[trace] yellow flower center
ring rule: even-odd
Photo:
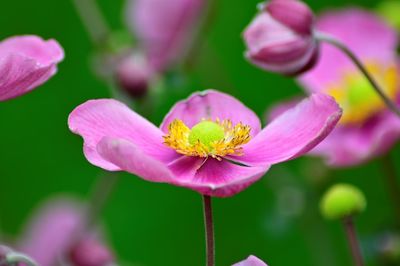
[[[182,120],[176,119],[169,126],[169,134],[164,137],[164,144],[181,154],[189,156],[196,156],[204,158],[211,156],[212,157],[219,160],[226,155],[242,155],[242,146],[250,141],[251,137],[250,134],[251,129],[249,126],[239,123],[233,126],[231,120],[225,120],[221,121],[218,119],[214,121],[208,120],[201,121],[190,129],[186,126]]]
[[[343,115],[340,121],[341,124],[358,124],[362,123],[374,115],[386,108],[385,104],[367,80],[359,71],[355,70],[344,74],[341,82],[332,86],[328,91],[329,94],[333,96],[343,109]],[[388,97],[394,100],[398,92],[399,80],[396,66],[392,65],[388,67],[384,67],[378,64],[367,64],[368,70],[377,81]]]

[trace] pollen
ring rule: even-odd
[[[250,133],[251,129],[249,126],[239,123],[234,126],[230,120],[221,120],[217,119],[214,121],[204,119],[190,129],[186,126],[182,120],[176,119],[169,126],[169,134],[164,137],[164,144],[182,154],[188,156],[195,156],[204,158],[211,157],[220,160],[225,156],[230,155],[234,155],[238,156],[243,155],[243,151],[242,146],[250,141],[251,138]]]

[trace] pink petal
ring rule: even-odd
[[[241,262],[237,263],[231,266],[269,266],[266,264],[262,261],[261,260],[254,256],[249,256],[247,259]]]
[[[270,167],[269,165],[265,165],[258,167],[247,167],[234,164],[225,160],[219,161],[209,158],[205,164],[199,169],[193,177],[189,176],[180,176],[178,185],[184,186],[195,190],[204,195],[207,195],[215,197],[230,197],[242,191],[258,180],[268,171]]]
[[[330,135],[319,145],[311,151],[311,154],[316,155],[321,155],[325,157],[330,165],[337,167],[344,167],[358,165],[363,163],[373,158],[386,153],[400,138],[400,122],[398,117],[387,111],[371,119],[363,125],[351,127],[352,126],[340,126],[334,129]]]
[[[131,142],[127,140],[109,137],[105,137],[97,144],[97,152],[107,161],[115,165],[120,169],[136,175],[148,181],[157,182],[172,182],[174,177],[172,173],[165,164],[146,154],[141,149]]]
[[[82,209],[78,204],[73,201],[65,199],[59,199],[50,201],[40,208],[38,212],[34,214],[33,218],[25,230],[24,237],[20,243],[19,250],[27,254],[33,258],[42,266],[53,266],[67,249],[71,243],[71,236],[75,234],[80,229],[83,224]]]
[[[255,113],[244,105],[239,101],[228,94],[222,93],[212,90],[206,90],[208,91],[193,93],[188,99],[178,102],[165,117],[160,127],[164,132],[168,132],[168,125],[175,119],[179,119],[185,122],[188,127],[192,127],[204,118],[218,119],[230,119],[235,124],[241,122],[251,127],[251,133],[254,137],[261,129],[261,125],[259,119]]]
[[[243,190],[263,176],[265,172],[269,169],[269,166],[255,167],[245,167],[233,164],[226,161],[219,162],[213,159],[209,159],[204,163],[204,159],[196,157],[187,157],[183,156],[168,165],[156,160],[150,156],[146,156],[143,152],[132,143],[125,140],[108,138],[104,138],[98,145],[98,152],[107,160],[118,166],[122,170],[129,172],[149,181],[167,183],[192,189],[202,194],[218,197],[226,197],[231,196]]]
[[[105,160],[98,154],[96,146],[103,137],[110,137],[128,140],[138,147],[145,155],[153,157],[160,161],[167,162],[177,158],[176,152],[164,145],[162,137],[164,133],[155,126],[145,119],[131,110],[125,105],[115,100],[109,99],[103,99],[99,100],[91,100],[79,106],[70,114],[68,123],[71,131],[84,137],[84,152],[86,157],[91,163],[95,165],[111,171],[118,170],[120,168]]]
[[[327,95],[321,94],[315,94],[304,100],[295,107],[280,115],[243,148],[244,155],[232,158],[233,160],[255,166],[255,165],[274,164],[295,158],[302,155],[312,149],[318,144],[330,133],[337,123],[341,116],[341,110],[333,98]]]
[[[46,81],[57,72],[57,64],[63,60],[64,56],[64,52],[60,45],[54,40],[45,41],[39,37],[35,36],[19,36],[9,38],[0,43],[0,101],[11,99],[26,93],[32,90]]]
[[[331,12],[321,15],[318,19],[316,28],[320,31],[332,35],[340,40],[348,46],[361,60],[383,64],[393,63],[395,60],[395,55],[398,38],[396,31],[392,28],[384,23],[381,19],[370,12],[354,8]],[[309,90],[315,92],[322,92],[342,79],[343,72],[355,69],[353,64],[342,52],[328,44],[323,44],[320,53],[320,58],[315,68],[308,72],[300,78],[300,82]]]
[[[185,50],[190,42],[196,25],[202,12],[203,0],[140,0],[130,0],[128,3],[126,16],[127,24],[138,38],[143,47],[149,55],[154,67],[158,69],[162,69],[174,62],[185,54]]]

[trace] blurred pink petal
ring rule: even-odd
[[[139,40],[143,47],[147,51],[153,66],[157,69],[161,70],[173,63],[183,56],[188,45],[191,41],[192,36],[202,11],[203,4],[203,0],[129,0],[126,12],[126,20],[128,25]]]
[[[395,53],[398,42],[398,36],[395,30],[386,24],[377,16],[370,12],[355,8],[336,11],[331,11],[321,15],[317,20],[316,27],[321,32],[330,34],[344,43],[364,62],[370,61],[381,64],[387,65],[395,60]],[[314,92],[322,92],[327,89],[341,79],[344,70],[349,71],[355,69],[354,65],[346,55],[335,47],[328,44],[322,44],[318,62],[312,70],[305,73],[299,80],[307,90]]]
[[[256,257],[254,256],[249,256],[247,259],[241,262],[237,263],[231,266],[268,266],[268,265]]]
[[[54,40],[45,41],[39,37],[35,36],[15,36],[0,42],[0,101],[3,101],[20,96],[32,90],[41,85],[54,75],[57,71],[57,64],[63,60],[64,56],[64,52],[60,45]]]
[[[120,103],[113,100],[97,100],[89,101],[77,107],[70,116],[69,124],[72,131],[83,137],[87,146],[96,154],[95,160],[86,152],[89,162],[101,167],[111,165],[116,169],[127,171],[149,181],[168,183],[193,189],[202,194],[219,197],[231,196],[241,191],[262,177],[268,170],[271,164],[297,157],[318,144],[333,128],[341,114],[340,109],[331,97],[322,95],[315,95],[281,116],[258,134],[260,125],[259,121],[253,112],[231,96],[215,91],[210,90],[200,93],[195,93],[186,100],[180,102],[174,106],[161,125],[163,132]],[[165,135],[170,134],[174,119],[182,120],[175,137],[178,143],[184,143],[183,149],[196,149],[186,140],[193,126],[201,123],[210,118],[230,119],[233,123],[224,129],[223,142],[218,145],[227,145],[227,152],[220,156],[209,153],[192,153],[186,154],[167,144]],[[236,147],[231,141],[238,143],[250,143],[243,146],[243,156],[241,156],[240,147]],[[254,141],[251,141],[250,128],[255,126]],[[246,123],[247,128],[243,126],[235,127],[235,123]],[[247,165],[240,165],[232,161],[243,162]],[[224,156],[227,154],[236,154],[235,156]]]
[[[28,225],[23,233],[23,237],[20,241],[18,249],[32,257],[42,266],[53,266],[55,263],[68,249],[72,239],[71,237],[79,231],[83,225],[82,210],[82,206],[75,202],[67,199],[59,199],[47,202],[42,206],[34,214]]]

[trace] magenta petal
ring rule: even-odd
[[[231,266],[268,266],[268,265],[256,257],[254,256],[249,256],[247,259],[241,262],[237,263]]]
[[[321,155],[325,157],[330,165],[337,167],[344,167],[358,165],[387,152],[400,138],[400,120],[389,111],[387,111],[372,119],[363,125],[359,126],[342,126],[335,128],[331,134],[319,145],[311,151],[311,154],[316,155]]]
[[[75,234],[80,229],[83,224],[82,210],[80,206],[73,201],[64,199],[58,199],[45,204],[34,216],[24,233],[24,237],[19,244],[18,250],[27,254],[33,258],[42,266],[53,266],[67,249],[71,243],[71,236]]]
[[[230,95],[212,90],[206,90],[208,91],[193,93],[188,99],[178,102],[165,117],[160,127],[164,132],[168,132],[168,125],[175,119],[180,119],[190,128],[199,122],[204,118],[209,118],[214,119],[218,118],[222,120],[227,119],[231,120],[235,124],[241,122],[251,127],[251,133],[254,137],[261,129],[261,125],[259,119],[255,113],[244,105],[239,101]]]
[[[174,176],[165,164],[146,154],[133,143],[123,139],[105,137],[97,144],[97,152],[107,161],[112,163],[123,170],[136,175],[146,180],[154,182],[163,182],[172,183]]]
[[[225,160],[220,161],[210,158],[205,162],[204,159],[184,157],[186,158],[180,160],[169,166],[176,176],[174,184],[195,190],[204,195],[207,195],[215,197],[230,197],[240,192],[261,178],[268,170],[270,166],[266,165],[259,167],[248,167],[236,165]]]
[[[68,122],[70,130],[75,133],[81,135],[84,139],[84,152],[87,159],[93,164],[108,170],[119,170],[119,167],[103,159],[97,152],[97,145],[103,137],[108,137],[124,139],[130,141],[142,151],[146,155],[153,157],[160,161],[167,162],[171,161],[177,157],[176,152],[163,144],[163,132],[144,118],[134,112],[122,103],[111,99],[103,99],[99,100],[91,100],[79,106],[70,114]]]
[[[302,101],[295,107],[285,112],[274,120],[243,148],[244,155],[232,158],[233,160],[250,165],[254,165],[275,164],[284,161],[289,160],[304,154],[313,148],[318,144],[330,133],[337,123],[341,116],[342,111],[333,98],[330,96],[322,94],[314,94],[307,99]]]
[[[63,60],[64,56],[64,52],[60,45],[54,40],[45,41],[39,37],[35,36],[20,36],[16,37],[12,37],[0,42],[0,101],[11,99],[26,93],[32,90],[46,81],[57,72],[57,64]]]

